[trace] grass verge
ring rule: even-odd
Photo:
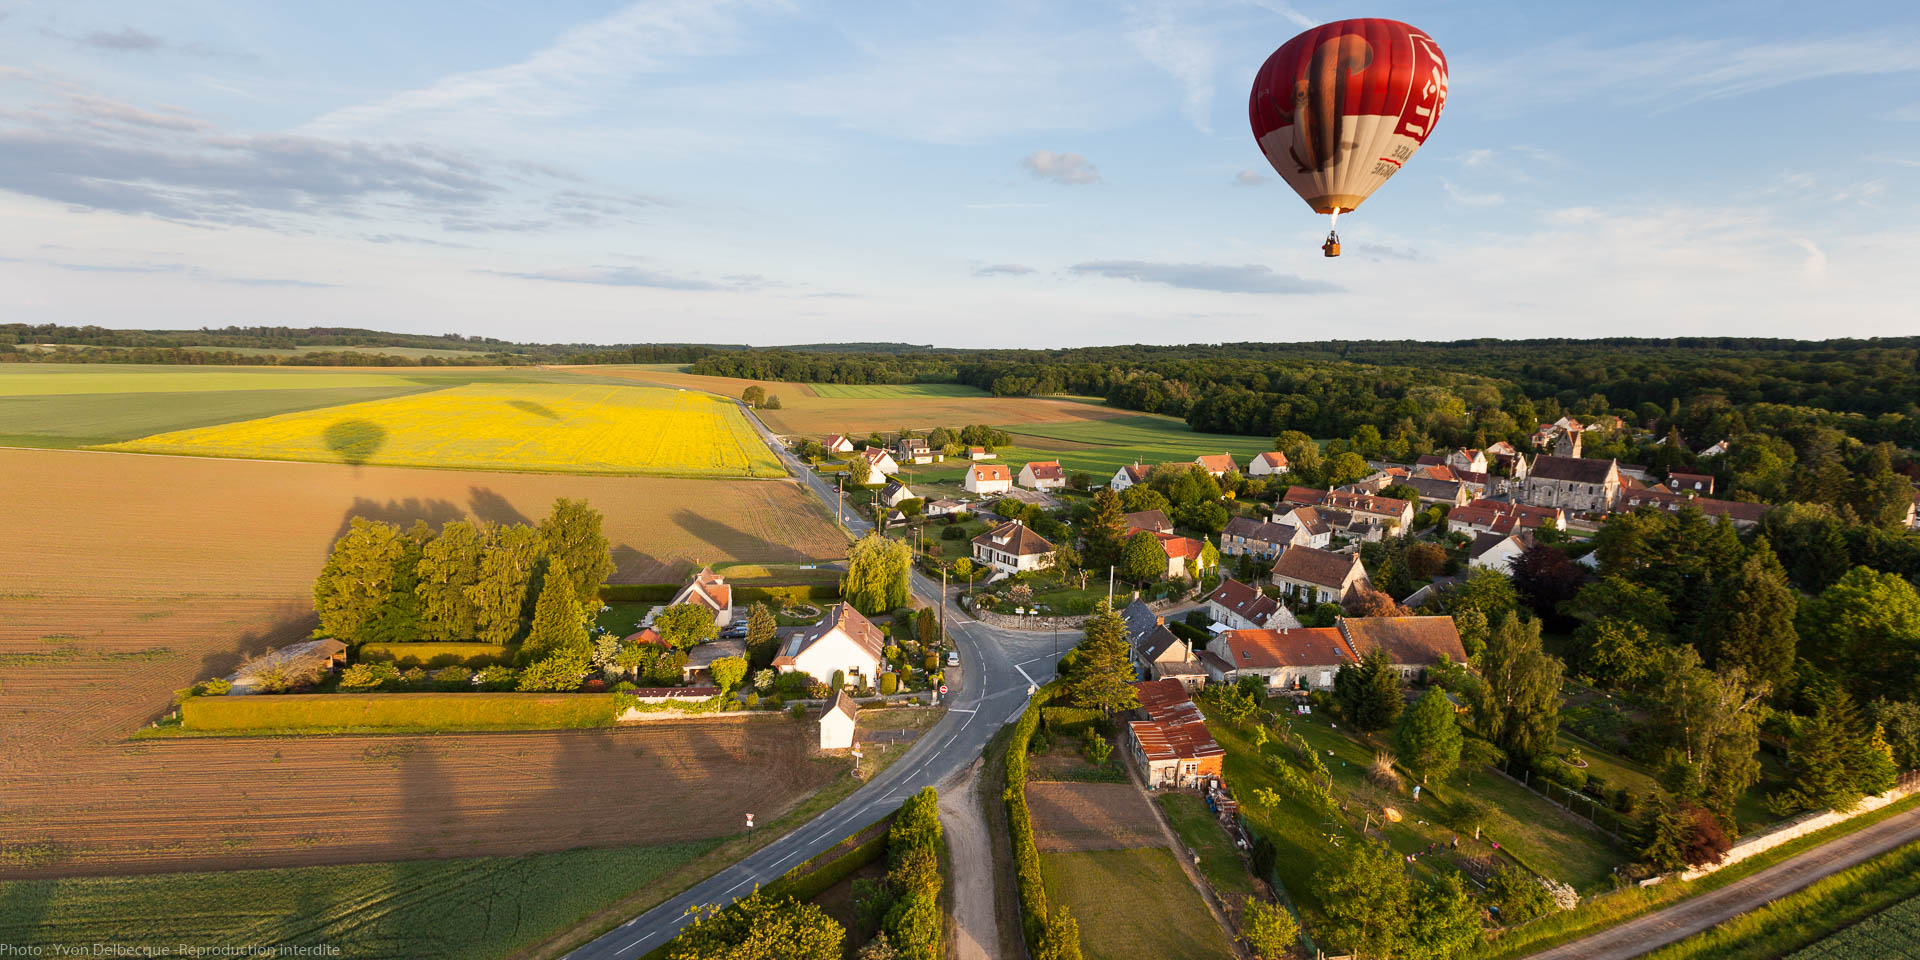
[[[1648,960],[1773,960],[1815,943],[1882,910],[1920,894],[1920,842],[1912,843],[1868,862],[1823,879],[1799,891],[1648,955]],[[1901,956],[1906,951],[1854,952],[1853,956]]]
[[[1170,852],[1162,846],[1130,849],[1041,854],[1041,870],[1052,904],[1066,908],[1078,922],[1084,956],[1091,960],[1133,960],[1144,956],[1172,960],[1222,960],[1235,955],[1215,919]]]

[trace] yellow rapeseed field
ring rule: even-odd
[[[697,392],[645,387],[557,384],[473,384],[436,391],[161,434],[102,447],[121,451],[402,466],[447,467],[551,472],[733,477],[782,477],[786,472],[733,402]]]

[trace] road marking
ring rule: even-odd
[[[1031,684],[1035,683],[1031,675],[1027,674],[1020,663],[1014,664],[1016,670]]]
[[[975,713],[977,708],[949,708],[949,712],[954,713]]]

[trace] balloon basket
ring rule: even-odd
[[[1339,257],[1341,254],[1341,245],[1337,234],[1330,234],[1328,238],[1323,245],[1323,253],[1325,257],[1330,258]]]

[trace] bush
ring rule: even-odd
[[[1486,904],[1496,912],[1502,925],[1511,926],[1522,924],[1552,912],[1557,906],[1552,893],[1527,872],[1514,867],[1502,867],[1490,880],[1484,895]]]
[[[966,532],[963,527],[956,525],[950,525],[943,528],[940,535],[941,539],[946,540],[959,540],[964,538]]]
[[[760,701],[759,693],[754,692],[749,692],[740,698],[740,702],[747,708],[753,708],[757,707]]]
[[[472,673],[464,667],[456,666],[447,666],[435,671],[431,676],[432,685],[437,689],[450,692],[470,690]]]
[[[892,672],[882,673],[879,679],[879,692],[883,695],[892,695],[898,691],[898,676]]]
[[[630,681],[622,680],[613,685],[612,691],[618,693],[622,693],[639,689],[637,685]]]
[[[807,714],[807,709],[805,705],[800,703],[794,703],[789,709],[789,715],[795,720],[801,720],[805,718]]]
[[[402,689],[416,691],[425,689],[429,684],[429,676],[426,670],[420,667],[412,667],[401,672],[399,679],[399,685]]]
[[[373,662],[349,665],[341,674],[338,686],[341,691],[356,692],[370,692],[391,689],[399,684],[401,675],[399,669],[390,663]]]
[[[477,687],[483,691],[510,691],[518,684],[518,673],[511,668],[501,665],[495,665],[479,670]]]
[[[390,662],[400,667],[419,667],[436,668],[456,665],[476,669],[509,661],[512,657],[508,646],[501,644],[453,642],[408,642],[404,643],[369,643],[361,645],[356,653],[356,659],[361,662]]]
[[[1543,757],[1534,763],[1535,777],[1566,789],[1578,792],[1585,788],[1587,781],[1586,770],[1574,767],[1557,757]]]
[[[232,686],[231,682],[223,678],[213,678],[196,685],[193,691],[195,696],[222,696],[231,692]]]

